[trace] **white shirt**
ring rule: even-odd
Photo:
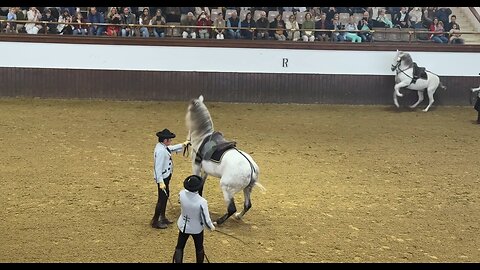
[[[159,142],[156,146],[154,152],[154,178],[157,183],[163,183],[163,180],[169,177],[173,172],[173,165],[171,157],[171,153],[167,150],[167,146],[164,144]],[[168,149],[172,152],[181,152],[183,145],[181,144],[175,144],[177,145],[168,146]]]
[[[191,234],[197,234],[202,232],[205,226],[212,228],[214,227],[209,214],[208,205],[207,201],[196,192],[191,192],[183,188],[179,193],[181,209],[181,214],[177,221],[177,225],[180,231],[184,233]]]

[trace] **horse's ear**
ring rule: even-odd
[[[203,95],[200,95],[199,98],[198,98],[201,103],[202,101],[203,103],[204,99]]]

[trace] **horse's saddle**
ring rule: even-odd
[[[223,155],[226,151],[236,147],[236,141],[228,141],[224,138],[222,133],[215,131],[210,135],[205,138],[200,146],[195,158],[195,163],[201,163],[202,160],[208,160],[219,163]]]
[[[415,83],[418,78],[419,80],[419,78],[427,80],[428,79],[425,67],[420,67],[415,63],[417,62],[413,62],[413,76],[412,83]]]

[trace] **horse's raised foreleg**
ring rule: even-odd
[[[400,93],[400,89],[403,87],[405,87],[409,85],[408,83],[402,81],[402,82],[397,83],[394,87],[395,92],[395,96],[396,95],[400,97],[403,97],[403,94]]]
[[[251,202],[251,198],[250,198],[253,186],[249,185],[243,189],[244,193],[244,208],[240,213],[236,213],[235,216],[237,219],[241,219],[244,215],[251,207],[252,206]]]
[[[397,96],[394,90],[393,94],[393,98],[394,104],[398,109],[399,107],[399,105]]]
[[[410,106],[411,109],[412,107],[412,109],[418,106],[424,99],[424,92],[420,90],[416,92],[418,93],[418,98],[417,102]]]
[[[436,86],[435,88],[430,88],[430,86],[427,90],[428,97],[429,99],[429,103],[427,107],[422,111],[424,112],[428,112],[429,109],[434,102],[434,94],[436,90]]]

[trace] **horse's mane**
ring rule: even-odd
[[[192,139],[196,139],[202,136],[214,131],[213,124],[210,114],[208,110],[202,100],[196,99],[192,99],[188,108],[190,114],[191,128],[191,133]]]
[[[405,65],[409,67],[413,64],[413,61],[410,54],[405,52],[402,52],[401,57],[401,58],[404,62]]]

